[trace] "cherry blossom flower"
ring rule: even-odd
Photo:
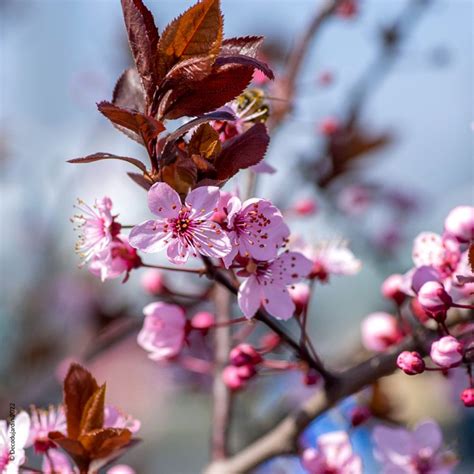
[[[219,225],[211,220],[219,201],[219,188],[210,186],[204,186],[191,191],[187,196],[184,204],[182,204],[178,193],[166,183],[159,182],[153,185],[148,192],[148,204],[150,211],[156,215],[158,219],[146,221],[136,226],[131,230],[129,239],[132,246],[145,252],[157,252],[167,247],[167,255],[170,261],[177,264],[185,263],[191,254],[196,257],[198,253],[210,257],[223,258],[232,250],[229,238],[222,230]]]
[[[381,291],[384,297],[393,300],[398,306],[405,300],[406,296],[403,290],[404,277],[400,274],[392,274],[384,281],[381,287]]]
[[[25,461],[25,449],[29,434],[30,424],[30,420],[29,415],[23,411],[16,415],[11,424],[7,426],[7,421],[0,419],[0,472],[3,474],[18,474],[19,468]],[[13,436],[15,442],[13,447],[11,443],[13,429],[15,434]]]
[[[326,283],[331,275],[353,275],[359,272],[361,267],[361,263],[348,248],[346,242],[336,241],[328,241],[322,242],[315,246],[305,245],[297,242],[293,248],[301,252],[309,259],[313,262],[310,278],[314,278]]]
[[[308,216],[312,215],[316,213],[318,208],[316,203],[314,199],[308,198],[302,198],[295,202],[290,210],[301,216]]]
[[[424,372],[425,368],[425,364],[421,355],[417,352],[404,351],[400,353],[397,359],[397,366],[402,370],[408,375],[414,375],[419,374]]]
[[[297,283],[289,288],[289,292],[295,306],[295,310],[298,315],[305,309],[309,302],[311,295],[311,289],[307,284],[303,283]]]
[[[79,205],[75,206],[79,213],[74,215],[71,221],[77,225],[77,229],[81,231],[79,235],[78,243],[76,245],[76,250],[84,260],[85,263],[97,253],[105,249],[120,232],[121,225],[115,220],[117,216],[112,215],[112,200],[106,196],[101,199],[96,200],[93,208],[81,200],[77,200]]]
[[[121,464],[122,465],[117,465],[107,470],[107,474],[136,474],[136,472],[134,469],[127,465]]]
[[[397,343],[402,339],[403,335],[399,329],[397,321],[395,317],[387,313],[381,312],[377,312],[369,315],[364,319],[361,325],[362,337],[363,344],[366,349],[377,352],[381,352],[385,350],[389,347]]]
[[[238,304],[244,315],[248,318],[253,317],[262,303],[269,313],[276,318],[286,320],[292,317],[295,310],[295,306],[287,290],[287,286],[295,283],[308,275],[311,269],[312,263],[300,253],[287,251],[274,260],[267,262],[261,262],[249,261],[245,269],[239,273],[239,276],[249,276],[240,286],[238,294]]]
[[[246,257],[250,257],[256,260],[265,261],[273,259],[277,256],[278,250],[284,243],[289,234],[288,226],[284,222],[281,212],[269,201],[253,198],[242,203],[238,197],[234,196],[227,202],[227,218],[226,222],[229,236],[232,246],[232,250],[223,260],[226,266],[229,267],[237,254]]]
[[[474,239],[474,206],[458,206],[449,213],[444,224],[446,232],[453,236],[461,242],[468,242]]]
[[[48,436],[49,432],[54,431],[65,432],[66,428],[66,419],[63,407],[61,406],[50,406],[47,410],[37,409],[34,405],[31,409],[31,414],[30,418],[31,424],[27,446],[34,446],[35,451],[39,453],[45,453],[51,448],[56,447],[56,444],[50,440]]]
[[[124,413],[119,409],[112,405],[106,405],[104,409],[104,427],[111,428],[124,428],[130,430],[133,434],[138,432],[141,426],[141,422],[130,415]]]
[[[376,458],[381,464],[381,473],[386,474],[415,474],[419,473],[432,474],[449,474],[457,463],[453,452],[441,450],[442,434],[438,425],[433,421],[426,421],[417,425],[412,432],[402,428],[390,428],[382,426],[375,427],[373,431],[374,451]]]
[[[156,361],[165,360],[173,357],[179,354],[184,342],[186,320],[183,309],[178,306],[159,302],[155,302],[146,306],[143,311],[145,315],[144,325],[138,335],[137,340],[138,344],[149,353],[149,358]]]
[[[302,458],[302,464],[308,473],[313,474],[325,474],[330,472],[332,474],[362,474],[362,462],[360,457],[353,452],[349,437],[344,431],[336,431],[319,436],[317,440],[317,448],[307,448],[303,451]]]
[[[42,471],[45,474],[72,474],[75,472],[71,466],[68,456],[58,449],[48,449],[48,456],[43,456]]]
[[[463,345],[454,336],[445,336],[432,343],[430,353],[431,358],[439,367],[448,368],[456,366],[462,361]]]
[[[89,271],[96,276],[100,277],[102,281],[109,279],[113,279],[118,277],[125,273],[125,280],[127,279],[131,270],[141,266],[141,260],[137,253],[136,249],[129,245],[126,236],[120,235],[111,242],[108,247],[94,255],[89,265]]]
[[[418,292],[418,301],[425,311],[434,314],[446,312],[452,305],[452,299],[440,282],[436,281],[428,281],[422,285]]]

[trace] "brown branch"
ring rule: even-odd
[[[214,335],[215,346],[214,359],[215,364],[213,386],[213,402],[211,452],[211,456],[213,460],[218,460],[226,458],[228,450],[228,435],[230,428],[230,423],[232,404],[232,396],[230,391],[225,384],[222,377],[222,373],[228,361],[229,352],[231,347],[231,334],[230,327],[222,326]],[[230,308],[230,293],[220,285],[216,285],[214,289],[214,293],[216,313],[216,323],[224,325],[230,321],[229,306]]]
[[[401,352],[406,350],[410,351],[417,350],[426,355],[426,344],[420,345],[416,337],[411,336],[389,351],[372,357],[366,361],[340,373],[335,382],[324,390],[320,390],[311,398],[294,411],[286,416],[279,424],[253,443],[235,455],[224,461],[214,462],[207,467],[204,474],[240,474],[247,473],[262,463],[276,456],[294,454],[298,453],[298,438],[305,428],[316,418],[332,407],[341,400],[360,391],[382,377],[389,375],[396,370],[396,359]],[[458,314],[451,322],[451,326],[467,320]],[[436,333],[431,333],[432,340],[436,337]]]

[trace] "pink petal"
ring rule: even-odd
[[[167,254],[168,258],[172,263],[179,264],[183,264],[188,260],[189,256],[189,246],[186,245],[178,239],[174,239],[167,247]]]
[[[182,207],[182,204],[178,193],[166,183],[160,182],[153,185],[148,192],[148,205],[151,212],[156,215],[163,218],[171,218],[176,216]]]
[[[163,230],[164,223],[156,220],[149,220],[134,227],[131,231],[129,237],[129,241],[130,245],[145,252],[151,253],[160,251],[167,245],[167,241],[171,236],[171,231],[165,232]]]
[[[240,200],[237,196],[233,196],[228,200],[226,208],[227,208],[227,213],[228,213],[227,217],[229,228],[233,228],[235,216],[239,213],[242,208],[242,204]]]
[[[218,205],[220,197],[220,192],[218,187],[212,186],[202,186],[191,191],[186,198],[186,205],[192,208],[194,212],[191,213],[190,217],[194,219],[197,218],[210,218],[215,211]]]
[[[318,446],[325,457],[328,464],[332,467],[341,467],[352,457],[352,449],[348,435],[342,431],[336,431],[338,432],[333,432],[323,435],[318,438]]]
[[[272,275],[277,283],[287,285],[297,282],[307,276],[310,272],[312,268],[312,262],[299,252],[285,252],[273,262],[270,266],[272,273]]]
[[[424,449],[431,449],[433,453],[437,451],[441,446],[442,442],[442,434],[438,424],[433,421],[429,420],[417,425],[413,433],[417,446],[419,450]]]
[[[288,320],[293,316],[295,310],[295,306],[285,286],[276,284],[270,285],[271,284],[262,287],[264,296],[263,304],[268,313],[277,319]]]
[[[219,225],[211,221],[205,221],[198,226],[193,232],[193,244],[195,245],[197,252],[203,255],[211,257],[220,258],[224,257],[230,253],[232,249],[232,245],[226,233],[221,229]]]
[[[240,285],[238,295],[238,303],[241,310],[246,317],[249,318],[253,317],[258,310],[260,306],[261,300],[261,290],[260,286],[256,280],[255,276],[250,276],[247,280]]]

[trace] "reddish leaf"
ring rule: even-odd
[[[72,363],[64,381],[64,400],[66,416],[68,437],[76,440],[80,433],[80,428],[83,411],[90,397],[97,391],[99,387],[94,377],[88,371],[78,364]]]
[[[269,137],[265,125],[259,122],[242,134],[235,137],[224,144],[221,154],[216,158],[215,163],[217,171],[217,180],[223,180],[228,179],[234,175],[240,170],[255,165],[263,159],[269,143]]]
[[[120,449],[131,441],[131,433],[128,429],[110,428],[103,428],[88,433],[81,436],[80,440],[85,449],[87,450],[91,458],[96,459],[101,458],[105,458],[115,451]]]
[[[124,71],[117,82],[113,92],[113,98],[112,100],[113,104],[119,107],[135,110],[141,112],[145,112],[145,93],[137,71],[135,68],[131,68]]]
[[[220,55],[242,55],[249,56],[255,58],[257,57],[258,50],[263,42],[263,36],[247,36],[245,37],[238,37],[226,39],[223,40]]]
[[[208,159],[215,157],[220,153],[222,147],[218,132],[213,127],[207,123],[204,123],[195,131],[190,140],[188,150],[190,155],[196,155]],[[194,160],[199,170],[200,168],[199,164]]]
[[[135,166],[145,173],[146,169],[145,165],[139,160],[134,158],[119,156],[107,153],[99,152],[82,158],[77,158],[69,160],[68,159],[68,163],[77,164],[81,164],[90,163],[103,160],[111,159],[125,161]]]
[[[171,67],[178,62],[184,60],[197,56],[217,56],[222,42],[222,34],[223,22],[220,10],[219,0],[203,0],[193,6],[168,25],[164,31],[158,45],[158,74],[160,78],[165,76]]]
[[[143,175],[137,173],[133,173],[129,172],[126,174],[137,184],[146,190],[150,190],[151,184],[147,181]]]
[[[48,437],[52,440],[64,450],[74,461],[81,472],[87,472],[90,462],[90,458],[86,450],[79,440],[67,438],[61,433],[56,431],[57,432],[50,432]]]
[[[166,99],[163,99],[163,104],[161,107],[163,116],[168,119],[175,119],[184,116],[198,116],[216,109],[222,106],[236,97],[247,87],[251,80],[253,75],[253,68],[247,66],[235,65],[225,65],[216,69],[208,76],[202,80],[184,84],[183,86],[172,91]]]
[[[141,0],[121,0],[125,23],[128,35],[130,48],[149,103],[151,103],[158,81],[156,65],[156,51],[159,39],[159,35],[151,13],[144,5]]]
[[[238,64],[252,67],[258,69],[266,75],[270,79],[274,79],[274,75],[272,71],[267,64],[255,58],[248,56],[247,55],[235,55],[222,55],[217,58],[215,64],[217,66],[221,66],[227,64]]]
[[[192,57],[183,61],[181,61],[171,68],[166,75],[160,85],[161,95],[168,89],[180,83],[201,80],[211,73],[213,64],[216,58],[212,56],[200,56],[198,57]]]
[[[469,265],[472,273],[473,272],[474,274],[474,245],[472,242],[469,246],[468,253],[468,257]]]
[[[141,137],[141,142],[146,145],[160,134],[165,128],[162,123],[149,116],[143,114],[139,112],[118,107],[111,103],[104,101],[98,104],[99,111],[111,121],[120,128],[121,127],[133,132],[137,137]]]
[[[84,409],[80,425],[80,431],[81,435],[94,430],[102,428],[104,423],[105,394],[105,384],[103,384],[89,399]]]
[[[197,180],[197,169],[195,163],[189,158],[178,155],[177,159],[172,163],[162,167],[162,179],[180,194],[186,194],[189,190],[194,188]]]

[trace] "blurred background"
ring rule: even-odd
[[[108,388],[108,400],[142,420],[142,443],[123,459],[141,473],[196,474],[207,463],[210,404],[208,378],[151,362],[135,342],[144,304],[154,300],[142,289],[139,270],[123,286],[118,279],[103,283],[81,268],[73,247],[76,237],[69,219],[77,196],[88,202],[105,195],[111,196],[122,223],[134,224],[148,217],[144,192],[127,177],[128,165],[113,161],[84,166],[68,165],[65,160],[99,151],[144,158],[143,150],[114,129],[96,110],[95,102],[110,99],[116,79],[131,63],[119,0],[3,0],[0,5],[0,147],[1,219],[0,418],[5,418],[9,401],[19,406],[56,404],[61,398],[60,381],[68,360],[82,361]],[[273,137],[266,159],[278,172],[260,177],[257,196],[273,199],[282,209],[290,209],[299,198],[314,198],[319,209],[314,216],[290,219],[292,230],[312,242],[345,238],[364,266],[358,276],[333,278],[330,284],[318,287],[312,302],[310,332],[322,357],[337,364],[360,348],[359,323],[366,314],[378,310],[393,310],[380,296],[379,286],[388,274],[409,269],[412,239],[422,230],[441,232],[445,216],[453,206],[473,203],[473,31],[474,7],[471,0],[360,0],[354,13],[341,11],[328,20],[313,43],[300,76],[294,110]],[[442,423],[448,445],[465,457],[457,472],[472,473],[474,454],[467,441],[474,438],[473,416],[457,402],[456,380],[429,375],[410,379],[396,375],[382,381],[394,402],[401,421],[412,423],[430,416]],[[319,0],[222,0],[226,36],[265,35],[264,59],[278,72],[284,69],[288,53],[319,5]],[[290,375],[257,379],[236,401],[233,446],[240,447],[277,420],[288,408],[311,393]],[[148,0],[160,30],[191,3],[187,1]],[[316,434],[341,426],[341,414],[350,400],[317,422],[304,437],[309,445]],[[377,473],[368,439],[370,424],[354,437],[355,450],[363,455],[367,473]],[[166,274],[168,286],[194,291],[206,283]],[[287,464],[266,466],[267,472],[300,472],[297,460]],[[350,123],[352,140],[335,143],[331,136]],[[210,307],[190,305],[190,314]],[[327,165],[337,160],[338,172]]]

